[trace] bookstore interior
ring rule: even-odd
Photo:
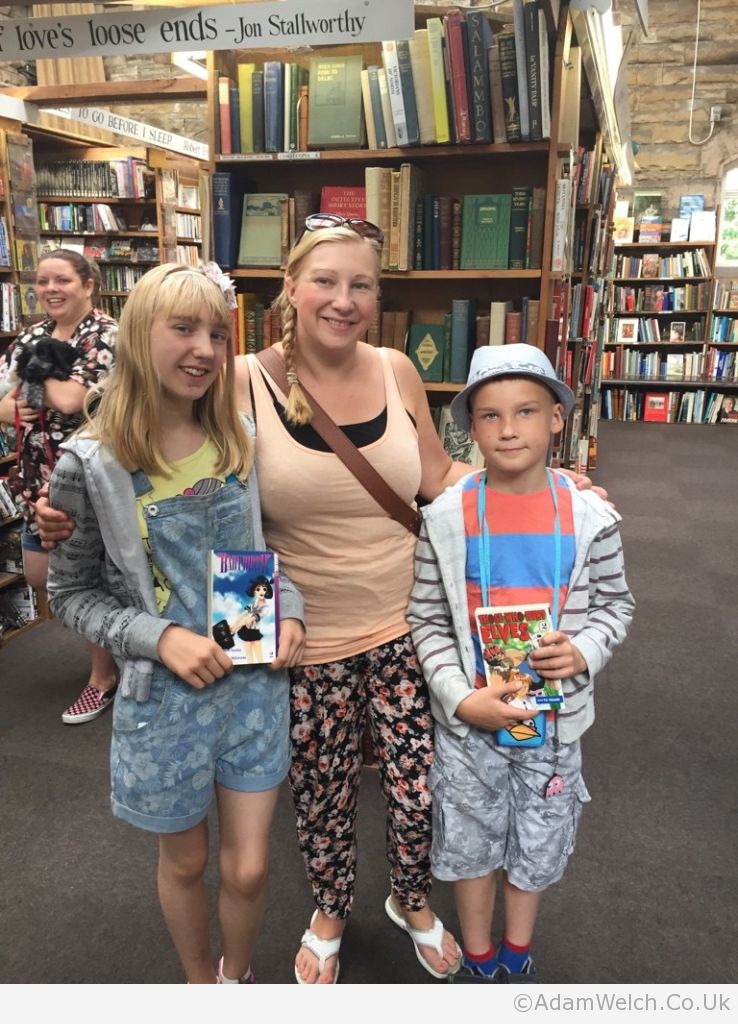
[[[626,72],[634,41],[647,36],[647,0],[508,0],[486,4],[365,3],[357,15],[350,4],[328,0],[300,5],[275,3],[222,5],[173,0],[125,7],[111,4],[19,5],[5,9],[0,92],[0,359],[21,331],[44,318],[35,282],[40,257],[62,247],[95,260],[103,281],[94,304],[117,319],[132,286],[156,263],[215,261],[232,277],[237,290],[233,343],[237,353],[254,352],[280,339],[280,321],[275,305],[287,254],[309,215],[318,212],[371,221],[383,230],[381,300],[366,341],[406,351],[423,380],[442,440],[453,457],[476,464],[474,445],[450,420],[447,404],[463,386],[474,347],[522,341],[541,347],[576,395],[576,406],[553,450],[555,464],[587,472],[597,466],[598,420],[675,422],[716,429],[738,421],[738,242],[738,180],[731,197],[718,181],[710,195],[640,186]],[[0,643],[7,642],[46,615],[43,597],[25,584],[20,545],[21,514],[11,482],[17,459],[14,430],[0,431]],[[106,81],[105,57],[134,65],[133,77]],[[710,132],[721,114],[711,107]],[[150,61],[166,50],[167,65]]]

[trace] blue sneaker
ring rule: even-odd
[[[449,983],[459,983],[463,984],[476,983],[494,983],[495,979],[495,972],[491,975],[486,974],[476,967],[464,962],[457,972],[448,978]]]
[[[511,972],[507,967],[502,964],[498,964],[490,980],[494,983],[499,984],[507,984],[538,983],[538,976],[532,958],[528,957],[521,968],[520,972]]]

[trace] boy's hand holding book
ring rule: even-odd
[[[507,728],[512,722],[530,719],[531,713],[530,709],[516,708],[506,702],[520,689],[520,683],[516,681],[497,683],[493,682],[480,689],[473,690],[456,708],[456,716],[468,724],[491,731]]]
[[[182,680],[194,688],[201,689],[213,683],[233,670],[233,662],[214,640],[201,636],[186,628],[173,624],[165,629],[160,638],[158,646],[158,655],[163,664]]]
[[[529,659],[531,666],[542,678],[551,679],[562,679],[572,677],[587,670],[587,663],[579,651],[574,645],[566,634],[560,631],[552,631],[541,637],[538,647],[530,652]]]

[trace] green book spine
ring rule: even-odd
[[[441,382],[443,378],[445,343],[444,324],[418,324],[414,323],[410,325],[407,347],[407,354],[415,366],[423,380],[427,382]]]
[[[308,146],[315,147],[359,148],[363,141],[363,118],[361,80],[360,74],[363,67],[363,59],[360,55],[352,56],[315,56],[310,59],[309,92]]]
[[[532,188],[515,188],[512,190],[511,205],[509,247],[509,269],[525,269],[526,263],[526,253],[528,236],[529,208],[532,201]]]
[[[511,197],[508,193],[494,195],[468,195],[463,198],[460,269],[508,269],[511,205]]]

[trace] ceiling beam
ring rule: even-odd
[[[167,100],[206,99],[207,82],[192,76],[169,79],[136,81],[124,80],[109,82],[40,86],[21,86],[0,88],[0,94],[14,97],[32,103],[58,106],[105,103],[152,102],[160,103]]]

